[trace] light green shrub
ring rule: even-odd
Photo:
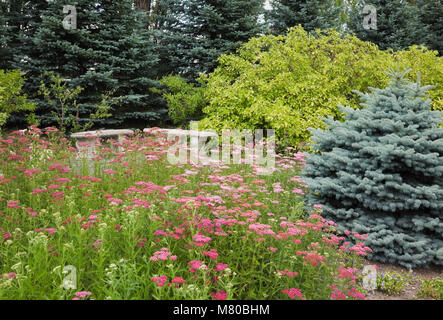
[[[22,77],[19,70],[8,71],[0,70],[0,127],[5,124],[9,116],[12,112],[23,111],[31,111],[35,109],[35,105],[27,101],[27,96],[24,94],[22,94],[22,87],[24,79]]]
[[[169,75],[161,79],[160,83],[164,88],[163,90],[153,89],[154,92],[161,93],[167,102],[169,115],[173,122],[178,125],[184,125],[188,120],[200,117],[202,109],[205,103],[204,92],[204,88],[195,86],[193,83],[189,83],[183,78],[178,75]]]
[[[276,130],[277,137],[289,144],[295,146],[304,141],[308,141],[310,136],[309,127],[321,128],[325,125],[318,118],[329,115],[339,120],[342,116],[338,108],[339,104],[359,108],[359,96],[353,90],[365,92],[370,87],[384,87],[390,82],[384,71],[399,65],[402,68],[411,68],[410,79],[415,81],[417,71],[421,71],[423,82],[437,86],[431,94],[433,109],[443,110],[443,62],[436,52],[419,47],[411,47],[409,51],[396,52],[379,50],[377,46],[369,42],[364,42],[351,35],[342,36],[336,31],[319,31],[317,36],[309,35],[300,27],[291,29],[287,36],[266,36],[251,39],[235,54],[220,56],[219,66],[212,74],[203,77],[206,83],[205,97],[207,106],[203,109],[206,117],[200,123],[201,128],[220,130],[225,128],[238,129],[271,128]]]

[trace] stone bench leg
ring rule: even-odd
[[[76,144],[76,146],[78,150],[75,161],[75,166],[77,170],[80,170],[80,166],[83,160],[83,159],[87,159],[89,163],[89,172],[94,172],[94,164],[92,159],[96,151],[95,145],[96,137],[90,137],[92,138],[81,139],[77,139]],[[81,144],[88,143],[88,146],[83,145]]]

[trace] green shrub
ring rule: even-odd
[[[24,94],[22,94],[22,87],[24,79],[22,77],[19,70],[8,71],[0,70],[0,127],[5,124],[9,116],[12,112],[23,111],[32,111],[36,108],[33,104],[27,101],[27,96]]]
[[[296,146],[301,142],[308,141],[310,136],[309,127],[325,128],[319,117],[330,115],[336,119],[341,119],[341,114],[336,105],[348,105],[354,108],[359,108],[359,97],[352,90],[366,91],[370,87],[385,87],[390,79],[382,72],[399,64],[402,68],[411,68],[415,73],[411,73],[410,79],[415,81],[416,72],[421,71],[425,82],[437,86],[431,94],[434,109],[443,110],[443,62],[441,57],[437,57],[437,52],[418,47],[412,47],[407,51],[396,52],[379,50],[377,46],[369,42],[364,42],[351,35],[342,36],[334,31],[319,31],[317,36],[309,35],[301,27],[291,29],[287,36],[266,36],[251,39],[235,54],[220,56],[219,67],[210,75],[203,77],[206,83],[205,97],[207,106],[203,109],[206,118],[201,121],[201,128],[210,128],[220,131],[224,129],[238,129],[271,128],[276,130],[277,137],[292,146]]]
[[[77,132],[80,131],[86,131],[94,125],[93,121],[97,119],[109,118],[111,116],[109,103],[110,97],[116,90],[102,94],[102,101],[94,106],[94,113],[89,114],[89,119],[82,125],[80,122],[80,109],[77,100],[84,89],[80,86],[70,89],[65,81],[61,77],[60,75],[53,72],[47,72],[43,75],[49,79],[49,84],[45,84],[45,82],[41,81],[39,93],[43,96],[49,107],[54,120],[57,122],[60,131],[67,133],[69,131]]]
[[[372,94],[363,95],[363,109],[357,110],[347,107],[339,107],[346,115],[346,122],[335,121],[330,118],[324,120],[330,130],[313,129],[313,147],[318,152],[310,154],[307,159],[307,166],[304,172],[311,195],[311,203],[322,203],[325,217],[336,222],[342,231],[347,230],[367,235],[366,244],[374,251],[368,257],[378,261],[398,264],[408,268],[432,264],[443,265],[443,128],[438,126],[442,112],[430,110],[430,100],[424,100],[425,92],[430,86],[420,87],[420,83],[411,83],[403,78],[405,73],[392,73],[392,83],[387,89],[373,89]]]
[[[205,103],[204,92],[204,87],[196,87],[193,83],[189,83],[183,78],[177,75],[170,75],[161,79],[160,83],[165,88],[162,90],[152,89],[154,92],[161,93],[167,102],[168,106],[168,112],[170,117],[175,124],[183,126],[188,120],[199,118],[201,115],[201,111]]]
[[[431,298],[441,300],[443,300],[443,279],[436,278],[434,279],[423,279],[421,287],[418,293],[419,296],[427,298]]]
[[[393,272],[386,272],[388,273],[383,273],[379,275],[377,275],[377,290],[383,291],[384,292],[389,295],[399,295],[403,290],[408,280],[407,278],[397,273]]]

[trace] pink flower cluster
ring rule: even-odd
[[[193,240],[197,243],[194,245],[199,246],[203,246],[204,244],[208,244],[212,239],[209,237],[207,237],[202,234],[198,234],[193,236]]]
[[[290,271],[287,269],[286,269],[282,271],[280,270],[278,270],[276,271],[282,275],[286,275],[290,277],[291,278],[295,276],[298,276],[298,273],[294,271],[295,272]]]
[[[86,299],[87,297],[92,295],[92,293],[88,291],[80,291],[82,292],[77,292],[73,295],[77,296],[72,299],[73,300],[75,300]]]
[[[203,251],[203,254],[209,257],[214,260],[216,260],[219,254],[217,253],[216,249],[212,249],[209,251]]]
[[[347,297],[350,297],[361,300],[365,300],[366,296],[365,295],[354,288],[351,289],[347,291],[348,296],[339,289],[334,285],[332,285],[331,288],[332,290],[330,298],[333,300],[345,300],[349,298]]]
[[[316,266],[322,261],[326,258],[314,252],[300,251],[296,251],[297,255],[300,256],[304,255],[304,257],[303,259],[315,266]]]
[[[193,260],[188,263],[189,267],[190,265],[191,267],[189,270],[189,271],[194,273],[198,269],[204,265],[202,261],[197,260]],[[206,268],[207,270],[207,267]]]
[[[163,261],[167,261],[168,259],[172,261],[175,261],[177,258],[177,256],[173,255],[172,254],[169,250],[168,248],[163,248],[159,251],[155,252],[153,256],[150,259],[150,261],[159,261],[159,260]]]
[[[185,281],[182,277],[175,277],[171,282],[175,284],[182,284],[186,283],[186,279]]]
[[[167,281],[168,277],[165,275],[158,277],[153,277],[152,276],[151,281],[156,282],[158,287],[163,287]]]
[[[10,279],[15,279],[17,278],[15,273],[13,272],[9,272],[11,273],[2,274],[0,275],[0,279],[6,277]]]
[[[288,288],[290,289],[285,289],[281,291],[286,294],[292,299],[297,298],[297,297],[303,300],[306,300],[306,298],[304,298],[302,293],[300,289],[294,288]]]
[[[332,285],[331,288],[333,290],[330,297],[333,300],[343,300],[347,299],[347,296],[343,293],[342,293],[340,289],[339,289],[334,285]]]
[[[213,298],[213,300],[225,300],[227,297],[227,293],[224,291],[220,291],[218,292],[211,292],[211,294]]]
[[[228,268],[228,265],[227,264],[219,263],[216,265],[216,269],[213,270],[216,271],[223,271]]]
[[[340,250],[345,251],[343,252],[348,252],[348,250],[355,253],[356,254],[362,256],[366,256],[367,254],[367,252],[372,252],[372,250],[363,243],[358,243],[350,247],[348,246],[350,245],[349,242],[345,242],[344,245],[340,246]]]
[[[275,232],[273,232],[270,225],[258,223],[254,223],[249,225],[248,229],[254,231],[259,235],[275,235]]]
[[[341,278],[349,278],[353,280],[356,280],[357,278],[358,277],[353,274],[359,271],[357,270],[359,269],[352,268],[338,267],[338,271],[339,273],[338,277]]]

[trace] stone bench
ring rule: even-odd
[[[95,151],[95,141],[100,138],[115,138],[118,142],[122,143],[125,136],[131,135],[135,134],[133,130],[123,129],[117,130],[102,130],[82,132],[74,133],[69,136],[73,139],[76,139],[76,146],[79,150],[84,144],[89,144],[90,150]]]
[[[77,157],[75,161],[77,166],[80,161],[85,158],[89,160],[90,171],[93,171],[93,163],[92,159],[95,153],[96,149],[96,144],[97,139],[104,138],[114,138],[120,143],[122,143],[125,137],[134,134],[134,130],[122,129],[117,130],[102,130],[82,132],[73,133],[70,137],[73,139],[76,139],[76,146],[79,151]]]
[[[193,130],[175,129],[150,128],[149,128],[144,129],[144,133],[151,136],[160,136],[160,140],[164,142],[172,138],[179,137],[182,145],[185,144],[188,146],[188,139],[191,146],[198,146],[201,144],[206,142],[208,138],[217,138],[218,134],[214,132]]]
[[[218,139],[219,135],[215,132],[194,130],[174,129],[152,128],[147,128],[143,130],[146,135],[153,136],[157,136],[161,142],[170,143],[168,140],[173,140],[178,137],[180,139],[174,145],[177,150],[191,150],[190,156],[192,161],[203,158],[206,159],[208,154],[213,147],[218,146]],[[217,138],[215,139],[208,140],[208,138]]]
[[[203,137],[205,138],[210,137],[218,137],[217,133],[213,132],[203,131],[191,130],[177,129],[173,129],[151,128],[146,128],[145,130],[144,128],[144,133],[150,135],[156,135],[163,134],[166,136],[170,135],[174,136],[178,136]]]

